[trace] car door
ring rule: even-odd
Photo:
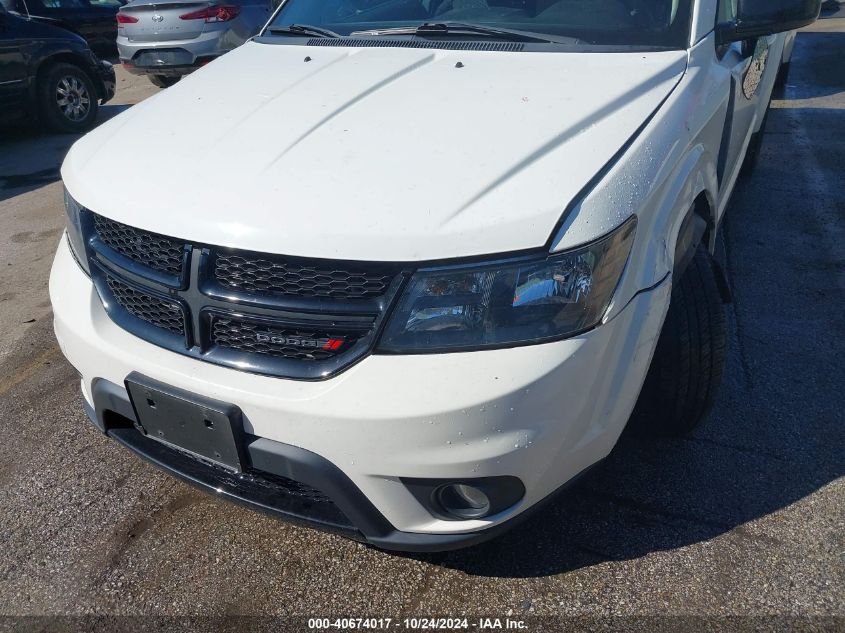
[[[720,186],[723,192],[734,183],[759,116],[766,110],[771,91],[766,89],[763,79],[770,62],[769,58],[777,36],[770,37],[732,43],[718,51],[719,64],[729,72],[731,77],[729,103],[719,160]],[[718,22],[730,22],[736,19],[737,0],[719,0]],[[772,60],[772,64],[778,64],[777,60]]]
[[[24,42],[19,35],[17,25],[19,18],[9,14],[0,4],[0,122],[22,115],[24,110],[27,86],[27,67],[24,52],[22,47]]]

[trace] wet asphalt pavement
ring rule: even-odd
[[[541,515],[496,541],[472,549],[440,555],[408,557],[385,553],[336,537],[292,526],[200,493],[145,464],[93,429],[82,412],[77,377],[58,351],[51,329],[45,277],[63,221],[56,162],[72,139],[17,132],[0,147],[0,255],[0,615],[222,615],[245,614],[315,616],[627,616],[631,615],[796,616],[829,630],[845,628],[845,194],[845,15],[822,21],[799,37],[786,92],[774,104],[758,170],[735,191],[725,228],[728,265],[735,301],[729,308],[731,340],[726,380],[715,410],[693,437],[676,441],[624,440],[606,463]],[[57,156],[25,174],[11,170],[13,151],[26,164]],[[538,630],[554,628],[548,620],[527,620]],[[15,628],[25,624],[0,620],[0,627]]]

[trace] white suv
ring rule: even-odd
[[[63,166],[69,229],[58,250],[50,282],[57,337],[66,356],[79,371],[88,415],[99,429],[155,464],[222,496],[388,549],[441,550],[469,545],[501,533],[610,453],[628,423],[643,433],[682,433],[700,421],[714,400],[724,366],[726,283],[712,255],[727,201],[742,168],[757,156],[768,103],[784,54],[784,33],[816,19],[819,0],[742,0],[739,8],[712,0],[285,0],[258,37],[171,88],[112,119],[74,144]]]

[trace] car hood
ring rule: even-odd
[[[311,47],[253,42],[245,45],[97,128],[75,144],[61,169],[68,190],[83,206],[130,225],[193,241],[283,254],[356,260],[419,261],[515,251],[544,246],[566,207],[637,131],[673,89],[687,67],[684,51],[644,53],[557,53],[466,51],[388,48]]]

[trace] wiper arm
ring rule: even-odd
[[[420,25],[411,27],[401,27],[390,29],[382,29],[353,32],[351,36],[366,35],[401,35],[405,34],[418,35],[454,36],[479,35],[509,41],[549,43],[558,43],[556,39],[524,32],[475,24],[459,22],[453,22],[431,23],[427,22]]]
[[[511,30],[468,23],[456,22],[446,22],[442,23],[425,23],[421,25],[416,29],[416,34],[421,35],[431,34],[434,35],[460,35],[465,34],[482,35],[510,41],[535,42],[549,42],[548,39]]]
[[[339,38],[340,35],[332,31],[311,25],[299,24],[293,24],[286,26],[271,26],[266,29],[271,34],[282,34],[302,36],[311,36],[329,38]]]

